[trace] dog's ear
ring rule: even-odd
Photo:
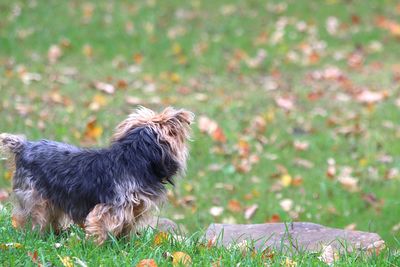
[[[193,123],[195,115],[191,112],[183,109],[179,109],[181,110],[176,111],[175,116],[176,119],[182,123],[185,123],[189,125]]]

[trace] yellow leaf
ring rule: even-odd
[[[100,94],[96,94],[93,98],[92,101],[89,106],[90,109],[96,111],[100,109],[102,107],[106,105],[107,105],[107,99],[104,95]]]
[[[192,260],[190,256],[184,252],[178,251],[179,252],[175,252],[172,254],[173,260],[172,262],[173,266],[189,266],[192,264]]]
[[[172,47],[172,50],[173,54],[177,55],[182,53],[182,48],[179,43],[174,43]]]
[[[98,139],[101,135],[103,131],[102,127],[97,125],[97,123],[96,119],[92,119],[87,123],[86,128],[84,134],[85,139],[94,140]]]
[[[360,167],[364,167],[368,164],[368,160],[365,158],[363,158],[359,160],[359,163]]]
[[[284,187],[286,187],[290,186],[290,185],[292,181],[292,177],[288,174],[285,174],[281,176],[281,182]]]
[[[8,171],[6,171],[4,175],[4,178],[9,181],[11,180],[12,176],[12,172]]]
[[[295,267],[297,266],[297,262],[292,260],[293,259],[286,258],[284,262],[283,263],[284,266],[287,267]]]
[[[85,57],[89,58],[93,57],[93,51],[92,47],[88,44],[87,44],[85,45],[84,45],[82,49],[82,53],[83,53]]]
[[[179,83],[181,80],[181,79],[180,75],[176,73],[172,73],[170,76],[170,80],[175,83]]]
[[[136,53],[133,55],[133,59],[136,64],[141,64],[143,62],[143,58],[144,58],[142,54],[140,53]]]
[[[74,265],[70,257],[69,256],[63,257],[62,257],[58,255],[59,258],[63,265],[63,266],[68,267],[73,267]]]
[[[167,241],[168,241],[169,234],[165,232],[160,232],[158,233],[157,233],[154,239],[154,245],[159,245]]]
[[[23,247],[23,245],[19,243],[8,243],[4,244],[0,244],[0,249],[5,250],[11,249],[12,248],[19,249]]]
[[[137,267],[156,267],[158,266],[154,259],[144,259],[140,261],[136,266]]]

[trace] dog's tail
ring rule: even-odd
[[[0,133],[0,155],[8,158],[13,155],[18,154],[22,149],[26,141],[25,137],[18,135],[14,135],[6,133],[2,133],[1,135]]]

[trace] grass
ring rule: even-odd
[[[190,258],[189,262],[194,266],[233,266],[239,264],[245,266],[321,266],[320,253],[310,253],[306,252],[296,253],[289,257],[281,253],[268,251],[264,253],[257,253],[252,250],[250,244],[246,247],[235,246],[228,249],[216,246],[209,247],[202,239],[200,233],[193,234],[182,239],[177,236],[169,235],[160,239],[160,234],[150,229],[144,230],[140,236],[133,236],[129,241],[110,239],[107,243],[100,247],[89,241],[84,241],[84,232],[79,228],[74,227],[68,231],[58,236],[51,233],[42,237],[38,232],[26,230],[22,232],[14,230],[7,219],[8,213],[2,210],[0,234],[1,248],[0,261],[3,266],[34,266],[40,264],[47,266],[135,266],[141,261],[147,259],[153,259],[158,266],[175,266],[172,256],[178,257],[176,252],[183,252]],[[393,250],[386,250],[379,255],[353,254],[343,255],[335,261],[335,266],[358,266],[362,265],[379,266],[397,266],[400,261],[400,255]],[[188,266],[187,263],[181,266]]]
[[[138,103],[156,109],[169,105],[191,109],[198,117],[205,116],[217,121],[228,141],[221,143],[202,133],[195,124],[187,175],[171,190],[169,203],[162,209],[162,215],[174,219],[192,233],[203,230],[210,222],[264,223],[277,218],[282,221],[309,221],[339,228],[354,224],[357,230],[378,232],[392,250],[375,259],[365,260],[364,265],[395,265],[398,260],[399,232],[394,226],[399,223],[400,203],[398,197],[399,175],[387,176],[400,167],[399,96],[398,38],[378,25],[379,16],[395,21],[399,19],[395,1],[308,1],[304,0],[288,1],[144,1],[133,4],[127,1],[82,3],[78,1],[6,1],[0,2],[0,45],[0,132],[24,133],[30,139],[48,138],[80,145],[106,145],[113,129]],[[30,232],[23,234],[10,228],[8,208],[1,215],[1,243],[16,242],[24,244],[23,249],[10,249],[0,255],[15,265],[30,261],[26,251],[37,250],[42,261],[60,265],[57,255],[77,257],[90,264],[135,264],[139,258],[154,258],[161,263],[163,251],[186,250],[197,264],[212,262],[222,256],[225,266],[241,261],[246,265],[261,263],[260,259],[221,249],[199,253],[197,241],[185,246],[177,242],[154,249],[136,244],[146,244],[154,237],[151,233],[130,242],[111,242],[104,248],[97,248],[84,241],[75,246],[64,245],[60,250],[53,249],[53,242],[66,243],[69,236],[40,237]],[[347,83],[339,79],[311,80],[310,74],[334,66],[339,68],[347,78]],[[384,100],[368,105],[355,101],[358,92],[366,88],[386,95]],[[345,167],[352,168],[352,176],[358,179],[357,191],[352,192],[343,187],[338,178]],[[97,140],[85,140],[84,133],[91,118],[102,131]],[[278,97],[295,98],[295,108],[289,113],[275,104]],[[62,55],[55,64],[48,64],[47,52],[52,44],[62,48]],[[92,87],[98,81],[114,84],[117,91],[109,96]],[[326,27],[329,16],[335,16],[341,24],[332,36]],[[305,265],[318,265],[316,256],[306,254],[294,260]],[[283,168],[292,179],[300,176],[302,182],[282,186]],[[337,172],[331,180],[326,175],[329,158],[335,159]],[[5,168],[0,168],[0,186],[9,189],[10,183]],[[23,72],[41,74],[40,80],[23,83]],[[266,122],[266,128],[256,131],[251,125],[257,115]],[[258,204],[258,211],[249,219],[244,219],[245,208]],[[259,160],[245,172],[239,167],[252,157]],[[360,264],[358,256],[350,255],[343,259],[343,264]],[[282,199],[291,199],[294,204],[288,213],[280,205]],[[209,211],[212,206],[224,207],[224,212],[219,216],[212,216]],[[352,55],[361,53],[362,61],[359,66],[351,67]],[[294,142],[308,142],[308,150],[295,150]],[[298,158],[313,162],[311,169],[298,165]],[[267,54],[259,63],[251,64],[262,49]],[[284,256],[275,257],[274,263],[279,264]],[[281,40],[279,27],[286,24]],[[126,252],[128,257],[118,256]],[[318,98],[311,98],[317,92]],[[344,97],[350,101],[340,101]]]

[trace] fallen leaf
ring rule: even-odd
[[[179,252],[174,252],[172,255],[173,259],[172,264],[174,266],[189,266],[192,264],[192,260],[190,256],[184,252],[178,251]]]
[[[64,267],[74,267],[74,265],[71,258],[69,256],[63,257],[62,257],[58,255],[58,256]]]
[[[200,116],[199,119],[198,124],[199,129],[202,133],[206,133],[210,136],[211,136],[213,140],[218,142],[225,143],[226,141],[226,137],[221,127],[213,120],[205,116]]]
[[[97,124],[97,122],[96,118],[93,118],[87,123],[86,128],[84,134],[84,138],[87,140],[91,141],[95,141],[101,136],[103,131],[102,127]]]
[[[139,262],[136,266],[137,267],[156,267],[158,266],[155,260],[153,259],[144,259],[140,261]]]
[[[32,253],[33,252],[28,252],[28,256],[31,258],[32,262],[36,264],[39,267],[40,267],[43,265],[39,262],[38,257],[38,252],[36,250]]]
[[[85,44],[82,49],[82,51],[83,55],[87,58],[92,58],[93,56],[93,49],[89,44]]]
[[[292,177],[288,174],[283,174],[281,177],[281,184],[285,187],[287,187],[291,185],[292,181]]]
[[[88,267],[87,264],[87,263],[80,259],[76,257],[73,257],[75,261],[75,263],[82,267]]]
[[[264,249],[261,253],[261,258],[264,260],[272,260],[274,258],[275,254],[275,252],[269,248],[268,247]]]
[[[293,186],[299,186],[303,184],[303,178],[301,176],[298,176],[294,177],[291,183]]]
[[[295,267],[297,266],[297,262],[289,258],[286,258],[282,263],[283,266],[288,267]]]
[[[276,223],[281,222],[281,216],[280,218],[279,214],[273,214],[270,219],[267,220],[268,223]]]
[[[126,103],[132,105],[136,105],[143,104],[143,100],[140,98],[131,96],[127,96],[129,97],[126,97]]]
[[[95,94],[89,106],[89,109],[94,111],[98,111],[101,107],[103,107],[107,105],[107,99],[104,95],[100,94]]]
[[[295,149],[295,150],[300,151],[304,151],[308,150],[309,146],[309,143],[305,141],[303,141],[295,140],[293,144],[293,145]]]
[[[338,180],[344,189],[350,192],[357,192],[360,190],[358,186],[358,179],[348,176],[342,176],[344,177],[339,177]]]
[[[227,140],[225,135],[222,129],[223,128],[218,127],[212,134],[211,136],[213,140],[221,143],[226,143]]]
[[[251,205],[252,206],[246,208],[244,212],[244,218],[247,220],[251,219],[254,215],[256,212],[258,208],[258,205],[256,204],[255,204]]]
[[[143,58],[144,58],[142,54],[140,53],[135,53],[132,58],[133,58],[134,62],[139,65],[140,64],[143,62]]]
[[[169,235],[168,233],[164,232],[160,232],[155,235],[153,243],[157,246],[163,244],[163,243],[168,241]]]
[[[329,246],[323,246],[323,248],[322,253],[320,257],[318,257],[321,261],[329,265],[333,265],[333,263],[339,259],[339,255],[335,252],[331,245],[327,245]]]
[[[289,199],[284,199],[280,201],[280,205],[282,209],[286,212],[288,212],[292,209],[293,205],[293,200]]]
[[[94,82],[94,87],[98,90],[104,92],[108,94],[113,94],[115,92],[115,88],[112,84],[101,82]]]
[[[223,213],[224,209],[223,207],[215,206],[214,206],[210,208],[209,212],[212,216],[217,217],[221,215]]]
[[[344,227],[345,230],[353,231],[356,230],[357,226],[357,224],[356,223],[352,223]]]
[[[291,111],[294,110],[295,107],[293,98],[285,97],[279,97],[275,99],[276,104],[281,108],[287,111]]]
[[[9,195],[9,193],[4,189],[0,189],[0,201],[4,201],[4,200],[8,199]]]
[[[297,166],[302,167],[306,169],[310,169],[314,167],[314,163],[308,160],[300,158],[295,158],[293,163]]]
[[[234,199],[233,199],[228,202],[228,207],[227,207],[229,211],[236,213],[240,212],[242,211],[242,207],[239,201]]]
[[[362,103],[369,104],[373,104],[381,101],[386,97],[386,93],[384,92],[376,92],[368,90],[363,90],[356,96],[356,100]]]
[[[49,63],[52,64],[56,63],[61,56],[62,55],[62,51],[60,47],[57,45],[51,45],[48,51],[48,55],[47,53]]]
[[[0,244],[0,249],[4,250],[13,249],[11,248],[18,249],[19,249],[23,247],[23,245],[19,243],[12,243],[14,242],[10,243]]]

